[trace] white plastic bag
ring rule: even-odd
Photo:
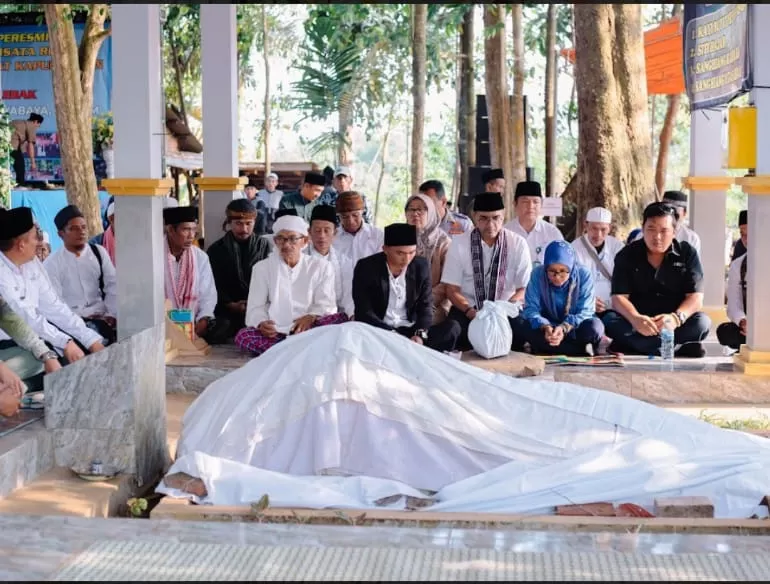
[[[506,355],[510,352],[513,339],[512,330],[508,318],[516,318],[519,313],[518,305],[507,301],[492,301],[486,300],[474,319],[470,322],[468,330],[468,339],[475,352],[485,358],[490,359]]]

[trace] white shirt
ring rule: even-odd
[[[446,284],[459,286],[462,294],[472,305],[476,306],[476,299],[473,272],[471,246],[471,234],[473,230],[453,238],[448,250],[441,281]],[[502,296],[496,300],[508,301],[518,289],[526,287],[529,281],[532,269],[532,263],[528,246],[526,240],[521,236],[504,228],[498,237],[506,237],[508,246],[508,257],[506,269],[506,280],[503,287]],[[490,267],[493,248],[481,241],[485,279],[485,286],[488,290],[488,284],[491,277]]]
[[[571,243],[576,255],[578,262],[590,271],[593,277],[595,296],[600,299],[609,307],[611,292],[611,279],[606,278],[596,264],[591,253],[586,248],[582,240],[590,247],[594,249],[586,234]],[[602,251],[598,255],[599,259],[611,277],[614,269],[614,260],[616,255],[624,246],[622,242],[609,234],[605,239],[605,243]]]
[[[189,249],[193,252],[193,262],[195,269],[195,276],[192,293],[197,300],[194,306],[177,306],[172,292],[175,282],[179,279],[180,263],[172,259],[173,276],[174,282],[169,280],[169,270],[164,266],[165,295],[175,309],[192,309],[196,323],[203,318],[214,319],[214,312],[217,302],[217,292],[208,255],[198,247],[193,246]]]
[[[387,307],[383,320],[387,324],[395,328],[413,326],[413,322],[408,321],[407,317],[406,300],[406,282],[405,277],[406,273],[406,269],[402,270],[398,277],[394,277],[389,267],[387,267],[389,278],[389,295]]]
[[[330,262],[302,253],[298,262],[293,268],[289,267],[279,254],[275,253],[254,265],[251,277],[245,322],[247,327],[257,327],[261,322],[274,321],[277,332],[287,335],[296,319],[309,314],[321,316],[337,313],[333,269]]]
[[[116,271],[107,251],[100,245],[96,246],[101,259],[101,267],[89,244],[78,256],[62,247],[47,258],[43,265],[47,272],[52,285],[58,296],[80,317],[104,316],[117,317]],[[103,279],[105,296],[103,301],[99,287],[100,269],[103,273]]]
[[[740,271],[742,262],[746,259],[746,253],[731,262],[728,272],[727,287],[727,315],[731,322],[738,325],[742,319],[746,318],[745,308],[743,302]]]
[[[42,264],[37,258],[18,267],[9,260],[4,253],[0,253],[0,294],[17,314],[32,328],[37,335],[55,347],[61,352],[69,340],[73,338],[89,349],[95,342],[106,342],[99,334],[86,326],[82,318],[78,316],[58,297]],[[0,330],[0,340],[11,339],[4,331]]]
[[[503,227],[523,237],[528,245],[530,250],[532,263],[535,266],[542,264],[544,260],[544,251],[548,244],[554,241],[565,239],[561,232],[557,227],[550,223],[538,218],[532,231],[528,233],[521,225],[518,218],[514,218]]]
[[[354,312],[354,307],[352,291],[353,274],[356,263],[361,259],[380,252],[384,243],[384,231],[368,223],[364,223],[357,233],[351,234],[340,228],[332,244],[337,255],[340,268],[342,292],[344,303],[345,312],[351,316]]]
[[[346,294],[346,290],[343,284],[343,278],[342,269],[337,252],[331,247],[327,255],[320,254],[313,246],[311,241],[304,250],[307,255],[327,261],[330,263],[334,272],[335,288],[335,294],[338,310],[352,316],[354,312],[354,304],[352,298],[352,288],[349,295]]]

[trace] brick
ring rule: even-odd
[[[615,509],[613,503],[603,502],[592,503],[556,506],[556,514],[562,516],[587,516],[610,517],[616,517]]]
[[[695,496],[693,497],[670,497],[658,498],[654,500],[655,512],[655,516],[669,518],[714,518],[714,506],[709,497]]]

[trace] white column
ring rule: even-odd
[[[746,344],[754,351],[770,352],[770,273],[767,269],[767,257],[763,255],[770,251],[770,188],[748,189],[748,253],[747,278],[748,282],[747,303],[749,324]],[[754,4],[750,6],[753,13],[752,29],[755,33],[752,38],[753,70],[753,83],[758,88],[753,90],[754,105],[757,109],[757,157],[756,175],[759,182],[770,183],[770,89],[770,60],[763,58],[770,47],[767,35],[762,32],[770,30],[770,5]]]
[[[112,9],[112,61],[113,73],[112,106],[114,124],[115,176],[121,179],[159,179],[163,178],[162,159],[165,135],[161,72],[160,29],[159,5],[115,4]],[[164,293],[162,207],[161,196],[116,195],[116,260],[118,276],[118,339],[125,339],[144,330],[164,323]]]
[[[732,181],[725,173],[722,162],[723,155],[722,138],[722,112],[698,110],[691,113],[690,156],[690,176],[683,179],[684,186],[690,189],[689,204],[689,225],[700,236],[701,244],[700,258],[704,272],[704,310],[712,319],[715,326],[726,319],[724,304],[725,282],[725,259],[726,191]]]
[[[225,208],[238,194],[236,187],[238,174],[238,73],[236,4],[201,4],[202,70],[203,152],[203,218],[206,247],[223,235],[222,226],[225,216]],[[220,186],[205,187],[207,181],[218,182]],[[214,179],[230,179],[231,184],[226,180],[211,181]]]

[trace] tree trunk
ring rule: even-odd
[[[411,157],[411,193],[417,193],[423,180],[424,167],[423,144],[425,117],[426,78],[426,52],[427,4],[413,4],[412,55],[412,79],[413,113]]]
[[[475,144],[476,140],[475,123],[475,107],[476,103],[475,88],[474,53],[475,36],[474,21],[474,5],[470,5],[465,15],[460,35],[459,74],[458,131],[458,154],[460,169],[460,185],[455,202],[459,201],[459,196],[469,193],[469,167],[475,166],[476,160]]]
[[[665,188],[669,151],[678,112],[681,100],[681,94],[676,94],[667,96],[668,103],[664,120],[659,137],[659,143],[658,152],[655,170],[655,182],[659,199],[664,192]],[[672,18],[681,17],[682,9],[682,4],[677,3],[673,7]]]
[[[513,67],[513,95],[511,117],[512,122],[510,127],[512,139],[512,173],[507,181],[513,190],[518,182],[526,180],[526,168],[527,162],[526,115],[524,99],[524,88],[526,76],[522,4],[517,4],[511,5],[512,17],[514,62]]]
[[[545,196],[551,196],[555,194],[555,178],[557,161],[555,140],[556,136],[556,94],[556,80],[557,76],[556,69],[556,5],[549,3],[547,11],[546,56],[545,87],[545,186]]]
[[[267,15],[267,5],[261,5],[262,17],[263,37],[264,77],[265,86],[264,107],[264,125],[263,129],[264,147],[264,154],[265,176],[271,172],[271,159],[270,155],[271,131],[271,97],[270,74],[270,65],[269,58],[270,54],[269,37],[269,29]]]
[[[502,168],[506,179],[506,186],[504,196],[506,211],[506,219],[510,218],[512,211],[512,191],[514,171],[510,120],[511,116],[508,92],[504,24],[504,5],[493,4],[484,6],[484,24],[486,29],[500,27],[493,36],[485,35],[485,80],[490,142],[491,166]]]
[[[179,109],[182,116],[182,119],[186,127],[189,128],[189,121],[187,115],[183,89],[182,72],[182,66],[173,32],[170,32],[170,46],[173,62],[173,66],[175,74],[175,80],[179,103]]]
[[[641,5],[619,4],[575,4],[575,39],[576,57],[575,70],[578,98],[579,146],[578,155],[578,203],[577,216],[580,221],[591,206],[603,206],[610,210],[621,235],[640,224],[642,207],[654,199],[654,177],[651,162],[651,148],[641,14]]]
[[[352,164],[352,141],[353,111],[352,106],[341,106],[338,115],[338,127],[339,139],[337,156],[339,165],[343,165],[348,166]]]
[[[70,4],[44,4],[45,17],[48,29],[54,102],[63,173],[68,202],[78,206],[85,215],[91,235],[103,232],[96,179],[93,164],[93,143],[92,134],[93,112],[93,85],[97,55],[103,41],[110,33],[103,28],[109,5],[103,4],[91,5],[79,47],[78,46],[71,17],[72,9]]]

